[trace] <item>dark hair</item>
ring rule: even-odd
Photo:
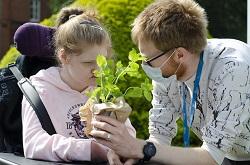
[[[84,13],[85,10],[82,8],[74,8],[64,7],[66,8],[62,8],[58,15],[57,22],[56,20],[57,24],[57,28],[58,27],[63,24],[69,20],[71,16],[75,15],[79,15],[83,13]]]

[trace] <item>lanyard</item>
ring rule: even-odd
[[[187,147],[190,145],[190,137],[189,128],[191,127],[193,120],[196,107],[196,101],[198,93],[199,88],[199,84],[201,76],[203,64],[203,51],[200,55],[200,57],[198,67],[196,73],[196,77],[195,77],[193,93],[191,100],[190,111],[190,116],[189,125],[188,123],[187,116],[186,99],[186,86],[183,81],[182,92],[182,105],[183,121],[184,129],[183,127],[184,136],[183,138],[184,142],[184,146]]]

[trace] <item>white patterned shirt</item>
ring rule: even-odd
[[[196,104],[196,109],[192,126],[192,130],[203,142],[202,148],[206,149],[216,161],[220,165],[225,157],[234,160],[250,160],[250,46],[240,41],[229,39],[209,39],[204,52],[203,62],[204,61]],[[149,131],[151,140],[170,145],[172,138],[177,134],[177,126],[176,122],[179,117],[182,117],[182,96],[180,92],[182,82],[178,82],[173,75],[163,83],[158,83],[153,80],[153,98],[152,103],[153,107],[150,111],[149,118]],[[189,90],[189,92],[186,100],[187,110],[189,109],[194,83],[193,83],[195,75],[185,83]],[[187,113],[189,120],[189,111]]]

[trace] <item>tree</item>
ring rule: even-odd
[[[58,12],[61,8],[70,4],[75,0],[49,0],[49,6],[51,10],[52,13],[54,13]]]
[[[208,16],[209,24],[208,29],[212,36],[218,38],[234,38],[246,42],[247,38],[247,0],[197,0],[197,1],[206,11]]]

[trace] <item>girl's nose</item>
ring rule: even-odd
[[[98,66],[97,68],[97,65],[93,66],[91,69],[91,73],[94,74],[94,71],[97,70]]]
[[[97,63],[94,63],[92,66],[92,70],[97,70],[98,68]]]

